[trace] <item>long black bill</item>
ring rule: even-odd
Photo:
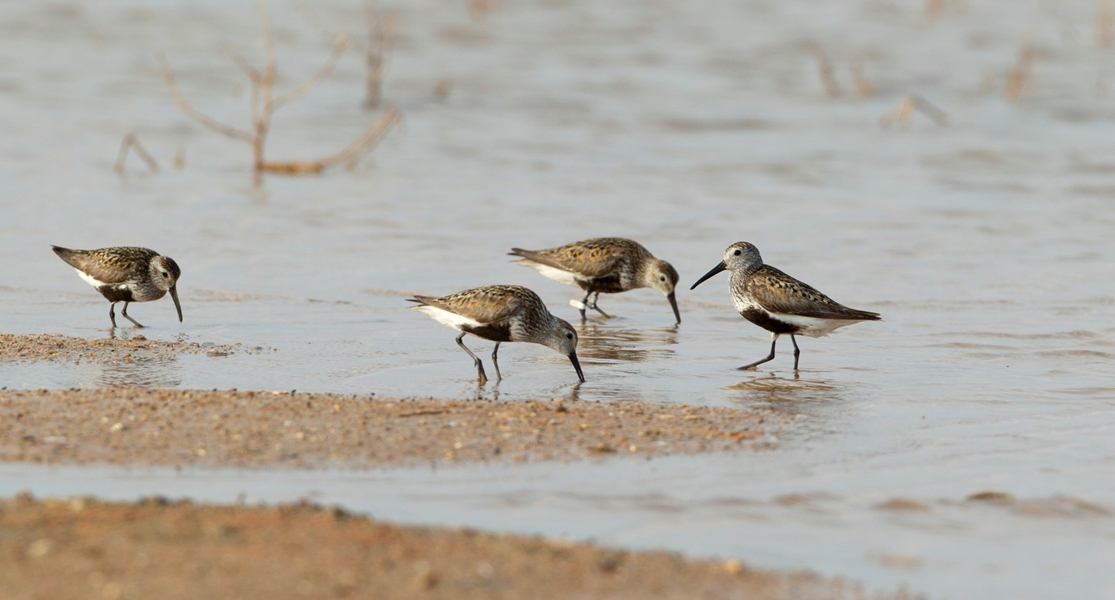
[[[184,321],[183,320],[183,316],[176,288],[176,286],[172,286],[169,291],[170,294],[176,307],[180,322]]]
[[[711,270],[703,276],[689,289],[693,290],[694,289],[703,282],[721,272],[727,269],[726,264],[722,261]]]
[[[585,382],[585,377],[584,379],[583,373],[575,352],[569,354],[569,358],[571,361],[576,371],[581,382]]]
[[[681,319],[679,310],[677,304],[675,293],[672,292],[666,296],[672,308],[676,318],[677,324],[681,324]]]

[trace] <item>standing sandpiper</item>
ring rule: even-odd
[[[509,285],[492,285],[466,290],[452,295],[439,298],[417,295],[407,301],[419,303],[415,308],[439,322],[462,333],[456,338],[457,344],[473,358],[481,385],[486,384],[487,378],[481,360],[463,344],[462,339],[467,333],[496,342],[492,355],[498,380],[502,379],[496,356],[501,342],[530,342],[544,345],[568,357],[571,361],[581,382],[585,381],[576,353],[578,338],[576,332],[569,323],[552,315],[537,294],[525,287]]]
[[[52,245],[54,252],[63,260],[76,269],[80,277],[93,286],[111,303],[109,313],[112,326],[116,327],[114,307],[117,302],[124,302],[122,315],[138,327],[144,327],[127,314],[128,303],[158,300],[169,292],[173,300],[181,323],[182,313],[177,293],[176,284],[182,271],[174,260],[147,248],[133,247],[113,247],[94,250],[73,250]]]
[[[576,242],[556,248],[534,251],[513,248],[510,255],[522,257],[516,264],[532,267],[545,277],[564,284],[582,288],[587,293],[581,302],[571,301],[572,305],[578,308],[583,321],[587,308],[594,309],[606,318],[611,318],[596,305],[600,293],[619,293],[638,288],[648,287],[659,291],[667,297],[679,325],[681,320],[675,297],[675,288],[680,276],[669,263],[657,259],[639,243],[626,238],[595,238]]]
[[[790,334],[794,347],[794,369],[797,370],[800,353],[795,336],[823,337],[838,328],[859,322],[880,320],[880,314],[848,308],[834,301],[817,290],[771,266],[764,264],[757,248],[748,242],[737,242],[727,248],[723,260],[694,284],[691,289],[724,270],[730,270],[729,289],[735,308],[747,320],[771,332],[772,344],[769,356],[739,368],[746,370],[774,359],[777,339],[781,334]]]

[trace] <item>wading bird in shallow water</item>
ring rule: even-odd
[[[586,316],[586,308],[594,309],[606,318],[610,317],[596,305],[600,293],[619,293],[638,288],[652,288],[664,294],[669,302],[679,325],[681,320],[675,296],[675,288],[679,278],[675,269],[667,262],[657,259],[639,243],[626,238],[595,238],[576,242],[557,248],[533,251],[513,248],[510,255],[522,257],[515,263],[533,268],[546,277],[564,284],[582,288],[587,293],[580,303],[570,302],[580,310],[582,321]]]
[[[758,249],[750,243],[738,242],[728,247],[723,260],[694,284],[691,289],[724,270],[730,271],[729,289],[735,308],[747,320],[771,332],[772,344],[769,356],[739,368],[746,370],[774,359],[776,342],[780,335],[789,334],[794,346],[794,369],[797,370],[800,353],[795,336],[823,337],[838,328],[859,322],[880,320],[880,314],[845,307],[808,285],[763,262]]]
[[[132,302],[144,302],[158,300],[169,291],[174,303],[181,323],[182,313],[176,288],[176,284],[182,272],[174,260],[147,248],[133,247],[112,247],[93,250],[76,250],[52,246],[54,252],[77,271],[80,277],[98,290],[111,304],[109,313],[112,326],[116,327],[114,308],[116,303],[124,302],[122,315],[138,327],[144,327],[127,314],[127,307]]]
[[[497,360],[498,349],[502,342],[528,342],[544,345],[568,357],[572,363],[581,382],[585,381],[576,353],[578,335],[569,323],[552,315],[537,294],[522,286],[494,285],[465,290],[452,295],[438,298],[417,295],[407,301],[419,303],[414,309],[461,333],[456,339],[457,344],[472,357],[478,372],[479,383],[483,385],[488,381],[481,360],[463,344],[462,338],[468,334],[496,342],[492,355],[498,382],[501,378]]]

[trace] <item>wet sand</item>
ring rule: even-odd
[[[391,400],[368,396],[240,391],[159,390],[118,388],[87,390],[0,390],[0,460],[60,464],[102,464],[258,468],[368,468],[473,462],[515,462],[543,460],[574,460],[622,455],[653,456],[682,453],[765,449],[777,442],[774,433],[794,419],[772,411],[621,402],[515,402],[480,400]]]
[[[663,552],[629,552],[521,536],[493,535],[465,529],[451,530],[390,525],[305,503],[270,507],[216,506],[153,499],[136,503],[107,503],[83,498],[39,501],[25,495],[0,503],[0,596],[13,600],[36,598],[102,598],[108,600],[135,598],[394,598],[735,598],[764,599],[863,598],[867,596],[853,586],[807,573],[780,574],[750,570],[736,561],[698,561]]]
[[[114,364],[155,359],[168,359],[185,354],[203,354],[216,357],[227,356],[238,353],[259,353],[272,350],[257,346],[249,348],[240,344],[224,345],[208,344],[204,345],[196,342],[173,342],[150,340],[138,333],[129,333],[121,339],[86,339],[62,335],[26,335],[0,334],[0,361],[63,361],[77,364],[83,361],[105,364]]]
[[[86,498],[37,501],[26,495],[0,502],[0,597],[7,598],[304,598],[308,597],[443,598],[863,598],[859,588],[811,574],[752,571],[736,561],[699,561],[661,552],[632,552],[518,536],[391,525],[304,503],[274,507],[214,506],[154,499],[137,503],[108,503]],[[295,391],[219,391],[114,388],[86,390],[0,390],[0,460],[58,464],[160,465],[255,468],[368,468],[472,462],[520,462],[767,449],[776,443],[775,433],[794,419],[771,411],[615,402],[384,399],[369,395],[306,394]],[[263,349],[150,341],[137,334],[127,339],[90,341],[60,336],[4,336],[0,337],[0,360],[93,360],[106,363],[198,353],[258,352]]]

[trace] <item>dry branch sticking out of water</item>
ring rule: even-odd
[[[1109,48],[1112,44],[1112,35],[1113,23],[1115,23],[1115,10],[1111,6],[1099,8],[1096,15],[1095,40],[1096,45],[1101,48]]]
[[[1022,46],[1019,52],[1018,60],[1008,75],[1007,85],[1004,92],[1007,99],[1011,101],[1017,101],[1022,95],[1029,82],[1032,67],[1036,52],[1033,43],[1027,40]]]
[[[499,461],[573,460],[616,455],[642,456],[768,448],[775,440],[770,433],[794,420],[792,416],[769,411],[636,403],[457,401],[422,400],[396,401],[344,395],[261,392],[116,389],[57,391],[0,390],[0,461],[265,468],[359,468]]]
[[[946,6],[945,0],[926,0],[924,12],[927,17],[931,19],[940,19],[944,14]]]
[[[158,57],[161,72],[176,107],[186,116],[213,131],[227,137],[249,143],[253,151],[253,169],[257,184],[264,172],[292,175],[316,174],[342,163],[352,169],[375,145],[391,126],[401,120],[401,115],[394,108],[389,108],[352,143],[336,154],[319,160],[287,161],[270,161],[265,159],[265,146],[271,127],[274,112],[310,93],[329,76],[350,43],[347,38],[336,38],[333,52],[316,75],[292,90],[276,96],[274,88],[278,68],[268,9],[264,2],[262,36],[266,57],[264,68],[258,69],[237,53],[226,43],[221,47],[244,72],[251,86],[250,111],[253,130],[247,131],[225,124],[196,109],[181,95],[175,76],[161,52]]]
[[[367,29],[367,41],[337,30],[326,24],[308,4],[302,3],[297,4],[303,13],[319,27],[329,39],[333,40],[335,44],[344,44],[362,54],[365,67],[365,95],[364,108],[370,110],[378,107],[382,99],[382,84],[389,56],[395,44],[400,19],[398,10],[380,11],[373,0],[367,0],[364,9],[365,20]]]
[[[265,350],[261,347],[246,348],[240,344],[230,345],[205,345],[195,342],[172,342],[149,340],[141,335],[134,335],[127,339],[99,339],[93,340],[60,335],[26,335],[0,334],[0,361],[87,361],[105,364],[126,362],[143,359],[169,359],[184,354],[206,354],[212,356],[226,356],[238,353],[257,353]]]
[[[866,75],[863,68],[863,57],[859,54],[854,54],[849,58],[849,63],[852,74],[856,84],[857,94],[861,97],[867,98],[875,95],[875,89]]]
[[[144,147],[134,133],[129,133],[123,138],[114,169],[117,174],[123,176],[129,150],[133,150],[141,158],[152,173],[158,173],[159,169],[157,161],[154,158]]]
[[[825,89],[826,95],[830,98],[837,98],[842,96],[843,92],[835,77],[832,63],[826,51],[819,44],[813,43],[806,43],[805,48],[817,61],[818,65],[818,74]]]
[[[880,125],[885,128],[897,123],[903,127],[909,127],[915,113],[919,111],[931,118],[937,125],[944,127],[948,125],[948,117],[946,113],[933,105],[917,94],[906,97],[892,110],[883,115],[880,119]]]
[[[445,600],[473,598],[728,599],[778,600],[799,599],[862,599],[868,597],[855,586],[807,573],[784,574],[749,569],[737,561],[688,560],[672,553],[612,550],[582,543],[560,543],[532,537],[387,524],[306,503],[268,507],[220,506],[152,499],[135,503],[108,503],[85,498],[37,500],[25,495],[0,502],[0,594],[5,598],[159,598],[168,600],[214,598],[284,600],[290,598],[435,598]],[[909,598],[902,593],[873,598]]]

